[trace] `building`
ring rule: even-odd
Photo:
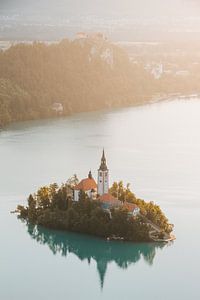
[[[102,208],[104,209],[119,208],[122,206],[122,202],[118,200],[118,199],[111,195],[112,194],[106,193],[108,194],[105,194],[101,196],[100,196],[99,200],[102,204]]]
[[[77,33],[76,34],[75,39],[79,39],[77,40],[84,39],[91,39],[97,41],[106,41],[107,39],[107,38],[104,33],[98,32],[89,33],[83,32],[79,32]]]
[[[52,110],[56,112],[58,114],[62,114],[64,110],[64,108],[62,104],[63,103],[60,103],[56,102],[52,104]]]
[[[89,178],[84,179],[78,184],[74,187],[74,201],[78,201],[79,200],[79,196],[81,191],[85,192],[88,196],[88,197],[92,199],[96,199],[97,197],[97,193],[101,196],[105,194],[108,194],[109,190],[109,171],[107,167],[104,149],[103,152],[100,167],[99,166],[98,173],[98,186],[92,175],[91,171],[89,172],[88,177]]]
[[[129,215],[132,216],[136,217],[140,212],[140,211],[139,207],[135,204],[127,202],[125,202],[124,201],[123,208],[128,210]]]
[[[190,72],[187,70],[180,70],[176,72],[175,75],[175,76],[186,77],[190,75]]]
[[[101,202],[101,207],[110,213],[110,209],[115,208],[115,209],[122,208],[127,209],[129,214],[129,216],[136,216],[139,214],[140,210],[136,204],[125,202],[124,203],[113,196],[113,195],[109,194],[109,170],[107,166],[105,152],[103,149],[100,166],[98,170],[98,175],[97,184],[93,177],[91,171],[89,172],[88,176],[89,177],[82,180],[73,188],[74,192],[74,201],[79,201],[80,193],[82,192],[86,193],[90,200],[97,200]]]
[[[107,167],[105,155],[105,153],[103,149],[102,159],[101,157],[101,162],[100,166],[98,170],[98,194],[101,196],[105,194],[108,194],[109,190],[109,171]]]
[[[95,200],[97,196],[97,185],[94,179],[93,179],[91,171],[90,171],[88,175],[88,178],[83,179],[81,182],[74,187],[74,201],[79,201],[79,196],[81,191],[86,193],[90,199]]]
[[[91,34],[90,35],[89,37],[92,39],[101,40],[107,40],[107,38],[104,33],[99,32],[96,32]]]
[[[152,69],[151,73],[157,81],[159,79],[162,77],[164,71],[163,68],[163,64],[158,64],[156,65],[152,68]]]
[[[78,32],[76,35],[76,39],[87,39],[88,38],[88,34],[84,32]]]
[[[145,65],[145,70],[146,70],[151,73],[151,74],[154,78],[154,79],[158,80],[159,79],[163,76],[164,71],[164,67],[162,63],[156,64],[158,63],[151,62],[153,63],[149,63]]]

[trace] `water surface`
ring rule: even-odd
[[[197,299],[199,290],[198,286],[200,275],[199,235],[200,227],[200,160],[199,156],[200,150],[200,100],[194,100],[166,102],[140,107],[100,112],[79,114],[64,119],[27,122],[12,125],[0,133],[0,235],[1,239],[0,260],[0,299],[8,300],[57,299],[148,299],[153,300],[157,299],[176,300]],[[103,240],[75,234],[52,231],[41,228],[28,227],[9,212],[15,208],[17,204],[24,203],[28,194],[35,191],[39,186],[54,182],[63,183],[70,175],[77,173],[79,178],[85,177],[90,169],[96,177],[103,146],[105,148],[112,181],[121,179],[130,183],[138,197],[157,202],[175,225],[177,240],[172,245],[164,247],[158,244],[148,244],[110,243]]]

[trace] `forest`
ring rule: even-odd
[[[114,182],[111,188],[110,187],[110,192],[113,196],[118,198],[119,200],[123,202],[127,201],[127,202],[136,204],[140,209],[140,212],[142,217],[144,221],[149,220],[153,223],[160,227],[161,229],[167,233],[170,233],[173,229],[173,225],[169,223],[168,219],[167,218],[163,212],[160,207],[153,202],[148,202],[141,199],[137,198],[130,188],[130,184],[124,185],[122,180],[121,182]]]
[[[88,40],[82,41],[77,40],[71,41],[65,39],[58,43],[49,44],[36,42],[29,44],[22,43],[14,45],[5,51],[0,51],[0,127],[11,122],[42,118],[56,117],[57,113],[52,108],[53,103],[61,103],[63,108],[62,115],[68,115],[77,112],[87,111],[120,106],[130,105],[143,102],[152,94],[151,76],[141,67],[133,66],[130,61],[128,55],[124,49],[107,41]]]
[[[151,102],[156,99],[163,99],[179,95],[200,94],[199,81],[199,44],[196,45],[195,51],[183,45],[175,45],[174,47],[160,44],[152,46],[136,45],[126,48],[104,39],[87,38],[71,40],[65,39],[57,43],[42,43],[37,42],[16,44],[4,51],[0,51],[0,128],[12,122],[43,118],[49,118],[68,115],[80,112],[135,105]],[[158,80],[152,74],[152,70],[162,63],[163,72]],[[62,112],[53,109],[56,103],[62,106]],[[153,69],[148,70],[148,66]]]

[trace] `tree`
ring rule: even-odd
[[[18,205],[17,208],[18,213],[19,211],[20,216],[22,219],[26,219],[28,216],[28,209],[21,205]]]
[[[80,190],[79,195],[79,201],[84,201],[89,199],[88,195],[87,195],[84,191]]]
[[[45,187],[47,186],[40,188],[37,193],[37,202],[38,206],[44,208],[48,208],[50,205],[50,191],[49,187]]]
[[[123,183],[121,182],[112,186],[113,192],[119,191],[121,197],[127,201],[135,201],[142,211],[142,207],[146,212],[146,216],[142,215],[142,214],[137,218],[130,217],[128,211],[122,207],[117,209],[112,208],[110,213],[109,213],[103,209],[100,202],[89,199],[88,195],[83,191],[80,192],[80,198],[78,202],[71,202],[68,197],[67,188],[68,186],[63,184],[59,187],[56,183],[49,186],[45,186],[40,188],[37,193],[28,197],[28,207],[18,206],[18,210],[21,218],[25,219],[32,224],[36,224],[55,229],[68,230],[96,235],[102,237],[107,237],[113,235],[124,238],[125,240],[132,241],[149,241],[149,233],[150,229],[148,226],[147,218],[159,226],[163,232],[171,232],[173,227],[169,224],[167,219],[159,207],[152,202],[147,203],[144,200],[136,199],[133,193],[130,191],[129,186],[124,187]]]
[[[31,222],[34,222],[36,220],[37,216],[36,205],[36,201],[32,195],[31,193],[30,196],[28,198],[28,217]]]
[[[136,198],[134,194],[130,191],[130,184],[128,183],[125,187],[122,181],[118,182],[114,182],[111,188],[110,187],[110,192],[113,196],[117,198],[121,201],[123,202],[127,201],[131,203],[134,203],[134,201]]]
[[[79,182],[79,180],[76,174],[75,174],[67,180],[67,185],[69,185],[71,187],[75,187]]]
[[[67,115],[70,113],[103,108],[112,105],[116,106],[134,103],[138,96],[142,99],[141,93],[145,94],[150,100],[151,96],[146,86],[148,82],[153,83],[145,74],[143,64],[137,67],[130,62],[128,55],[123,49],[107,41],[101,42],[97,45],[97,41],[85,41],[84,45],[73,41],[64,40],[55,45],[48,45],[44,43],[20,44],[10,47],[8,50],[0,52],[0,126],[10,122],[30,119],[52,117],[58,116],[56,112],[53,108],[53,104],[59,100],[64,109],[63,114]],[[109,64],[107,61],[102,59],[102,55],[108,48],[113,54],[113,63]],[[96,47],[96,54],[91,57],[91,50]]]

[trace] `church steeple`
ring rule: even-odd
[[[103,171],[107,171],[108,169],[106,163],[106,161],[105,152],[103,148],[102,158],[101,159],[101,164],[99,168],[99,170]]]
[[[101,162],[100,166],[98,170],[98,194],[100,195],[107,194],[109,190],[109,171],[107,167],[105,153],[104,149],[103,148],[102,159],[101,157]]]

